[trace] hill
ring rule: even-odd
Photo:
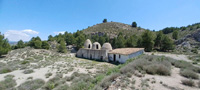
[[[84,33],[88,35],[97,35],[101,36],[105,34],[106,34],[112,38],[112,37],[116,37],[121,31],[124,35],[128,35],[129,36],[134,34],[139,35],[145,30],[146,29],[144,29],[140,27],[130,27],[132,26],[127,24],[116,22],[105,22],[107,23],[102,23],[94,25],[95,26],[88,27],[88,28],[83,30]]]
[[[198,49],[200,45],[200,23],[194,23],[196,24],[189,25],[185,27],[184,26],[179,28],[177,27],[168,27],[162,30],[164,33],[165,34],[166,34],[171,37],[172,37],[172,35],[173,31],[177,30],[178,32],[178,40],[175,41],[176,46],[177,44],[176,50],[178,50],[178,52],[189,52],[194,51],[195,53],[197,48]]]

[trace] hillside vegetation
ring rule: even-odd
[[[200,23],[194,23],[196,24],[189,25],[185,27],[186,26],[178,27],[167,27],[162,30],[164,34],[167,34],[172,37],[172,33],[175,31],[178,31],[179,37],[180,40],[182,38],[189,34],[191,34],[200,29]]]
[[[117,22],[105,22],[107,23],[103,23],[97,24],[91,27],[89,27],[83,30],[84,33],[88,35],[88,34],[91,35],[89,34],[94,35],[101,35],[106,34],[110,36],[111,38],[114,37],[115,37],[121,32],[125,35],[126,35],[130,36],[134,34],[138,35],[142,35],[140,34],[146,30],[140,27],[133,27],[130,25]]]

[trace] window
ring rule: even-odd
[[[119,55],[119,58],[121,58],[121,55]]]

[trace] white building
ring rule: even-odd
[[[129,59],[137,56],[143,54],[144,50],[144,48],[122,48],[114,49],[113,51],[111,44],[109,43],[104,43],[102,47],[101,46],[98,42],[94,42],[92,45],[92,42],[88,39],[85,41],[84,48],[79,49],[77,53],[76,54],[77,57],[90,59],[97,60],[110,61],[122,63],[125,63],[127,59]]]
[[[119,49],[115,49],[111,51],[108,53],[108,57],[109,61],[117,62],[121,63],[125,63],[126,61],[127,60],[131,58],[133,58],[140,55],[144,53],[144,48],[117,48]]]

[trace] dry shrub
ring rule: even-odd
[[[18,90],[36,90],[45,84],[45,81],[41,79],[37,79],[33,80],[27,81],[23,83],[19,86],[18,85]]]
[[[187,78],[198,79],[199,79],[198,73],[197,75],[195,72],[194,72],[190,70],[186,69],[180,71],[180,75],[181,75]]]
[[[153,64],[151,65],[145,66],[145,69],[148,74],[152,74],[155,75],[153,74],[164,75],[170,75],[170,73],[171,73],[169,68],[162,64]]]
[[[104,78],[100,84],[100,85],[102,88],[106,88],[111,85],[112,82],[119,76],[121,75],[119,73],[115,73],[111,75]]]
[[[194,81],[190,80],[181,80],[182,84],[189,86],[192,86],[190,87],[194,86],[195,86],[195,85]]]

